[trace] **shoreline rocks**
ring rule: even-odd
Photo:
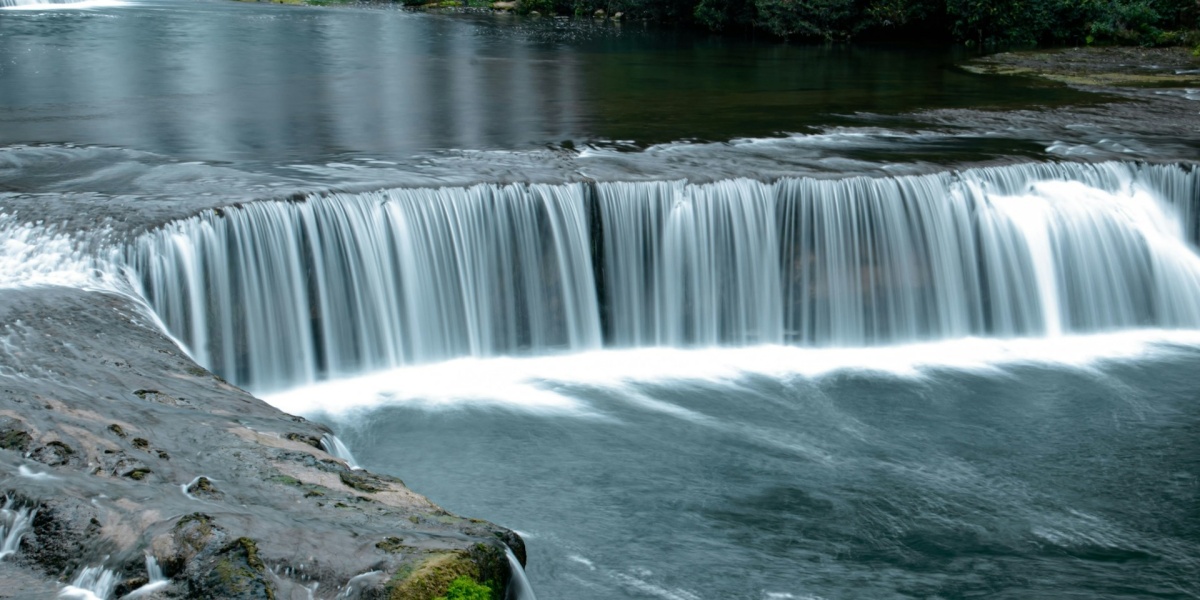
[[[0,296],[0,491],[12,505],[36,510],[16,552],[0,561],[1,598],[40,598],[77,580],[85,569],[106,569],[116,598],[150,582],[146,557],[151,555],[168,580],[139,598],[432,598],[444,593],[450,582],[436,573],[464,574],[502,588],[510,576],[505,555],[506,545],[524,562],[524,543],[511,531],[483,521],[455,516],[408,489],[395,477],[354,469],[317,447],[329,429],[275,409],[194,364],[151,324],[131,299],[119,295],[66,288],[7,289]]]
[[[1136,87],[1159,86],[1183,87],[1200,85],[1200,57],[1185,47],[1149,48],[1148,47],[1085,47],[998,53],[968,61],[962,68],[972,72],[985,74],[1033,76],[1080,87],[1127,86]]]

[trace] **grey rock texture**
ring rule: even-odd
[[[465,574],[503,586],[510,574],[504,556],[505,543],[524,561],[524,546],[517,534],[490,523],[451,515],[389,476],[354,470],[313,444],[329,431],[321,425],[278,411],[195,364],[163,335],[132,300],[119,295],[53,287],[0,290],[0,492],[15,506],[36,507],[36,515],[17,552],[0,562],[1,598],[41,598],[71,582],[87,567],[105,567],[117,574],[112,598],[131,592],[147,582],[145,556],[153,556],[171,583],[144,598],[309,598],[420,598],[443,592],[449,575]]]

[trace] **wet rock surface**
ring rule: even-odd
[[[1079,47],[1046,51],[1008,52],[994,54],[971,61],[964,67],[975,72],[1001,74],[1033,75],[1074,85],[1116,85],[1139,86],[1152,85],[1175,86],[1200,86],[1200,57],[1194,56],[1189,49],[1181,47],[1159,48],[1125,47]]]
[[[508,576],[503,549],[507,542],[521,558],[525,548],[516,534],[490,523],[453,516],[407,488],[396,478],[355,470],[317,447],[326,427],[278,411],[198,367],[153,327],[130,300],[119,295],[49,287],[5,290],[0,301],[0,494],[37,511],[15,554],[0,562],[0,598],[39,598],[71,582],[87,567],[103,567],[116,573],[115,598],[149,581],[144,557],[153,556],[170,582],[146,597],[195,598],[423,598],[443,593],[441,578],[427,576],[431,570],[466,574],[502,584]]]
[[[1019,80],[1033,78],[1052,81],[1095,94],[1096,102],[1092,103],[1012,110],[1000,108],[940,109],[919,112],[912,116],[942,131],[969,132],[991,140],[1028,140],[1043,146],[1050,157],[1077,160],[1165,160],[1171,163],[1200,152],[1200,59],[1184,48],[1116,48],[1112,47],[1000,53],[975,59],[961,66],[975,73],[1012,76],[1016,85],[1026,85]]]

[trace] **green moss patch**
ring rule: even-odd
[[[383,540],[375,544],[376,548],[388,553],[397,554],[409,549],[411,548],[404,544],[402,539],[397,537],[388,537]]]
[[[492,600],[493,596],[492,588],[486,585],[480,584],[469,578],[465,577],[459,577],[453,581],[447,591],[446,595],[438,597],[436,600]]]
[[[285,475],[277,475],[270,478],[268,481],[285,485],[298,487],[303,485],[303,482],[293,477]]]
[[[346,472],[340,472],[339,476],[343,484],[353,489],[369,493],[383,492],[386,488],[380,485],[378,481],[369,478],[364,476]]]
[[[323,449],[321,443],[320,439],[314,436],[297,433],[288,433],[283,436],[286,439],[303,443],[318,449]]]
[[[133,469],[123,474],[123,476],[134,480],[141,481],[145,479],[152,471],[147,468],[142,467]]]
[[[200,552],[209,542],[215,530],[210,516],[202,513],[193,513],[181,517],[174,527],[175,534],[181,545],[195,552]]]
[[[23,452],[27,450],[32,442],[32,436],[27,432],[20,430],[14,429],[0,432],[0,448]]]
[[[247,537],[242,537],[235,540],[220,550],[214,567],[205,579],[206,591],[211,597],[228,598],[275,598],[274,588],[265,578],[265,565],[259,556],[256,541]]]
[[[460,551],[434,554],[421,563],[414,569],[397,572],[388,585],[388,600],[429,600],[440,597],[445,597],[454,581],[463,577],[475,583],[479,578],[479,568],[471,559],[467,552]]]

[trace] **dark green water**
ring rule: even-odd
[[[1059,86],[970,74],[953,66],[964,55],[942,48],[784,45],[648,29],[640,24],[617,25],[493,15],[427,15],[386,8],[313,8],[258,5],[212,0],[175,1],[149,0],[126,6],[77,11],[0,11],[0,144],[61,143],[110,145],[183,159],[249,164],[314,163],[357,156],[395,160],[435,150],[529,150],[562,143],[627,143],[635,146],[684,140],[722,141],[809,131],[838,124],[880,124],[862,115],[898,116],[914,110],[947,107],[1021,107],[1095,101],[1095,97]]]

